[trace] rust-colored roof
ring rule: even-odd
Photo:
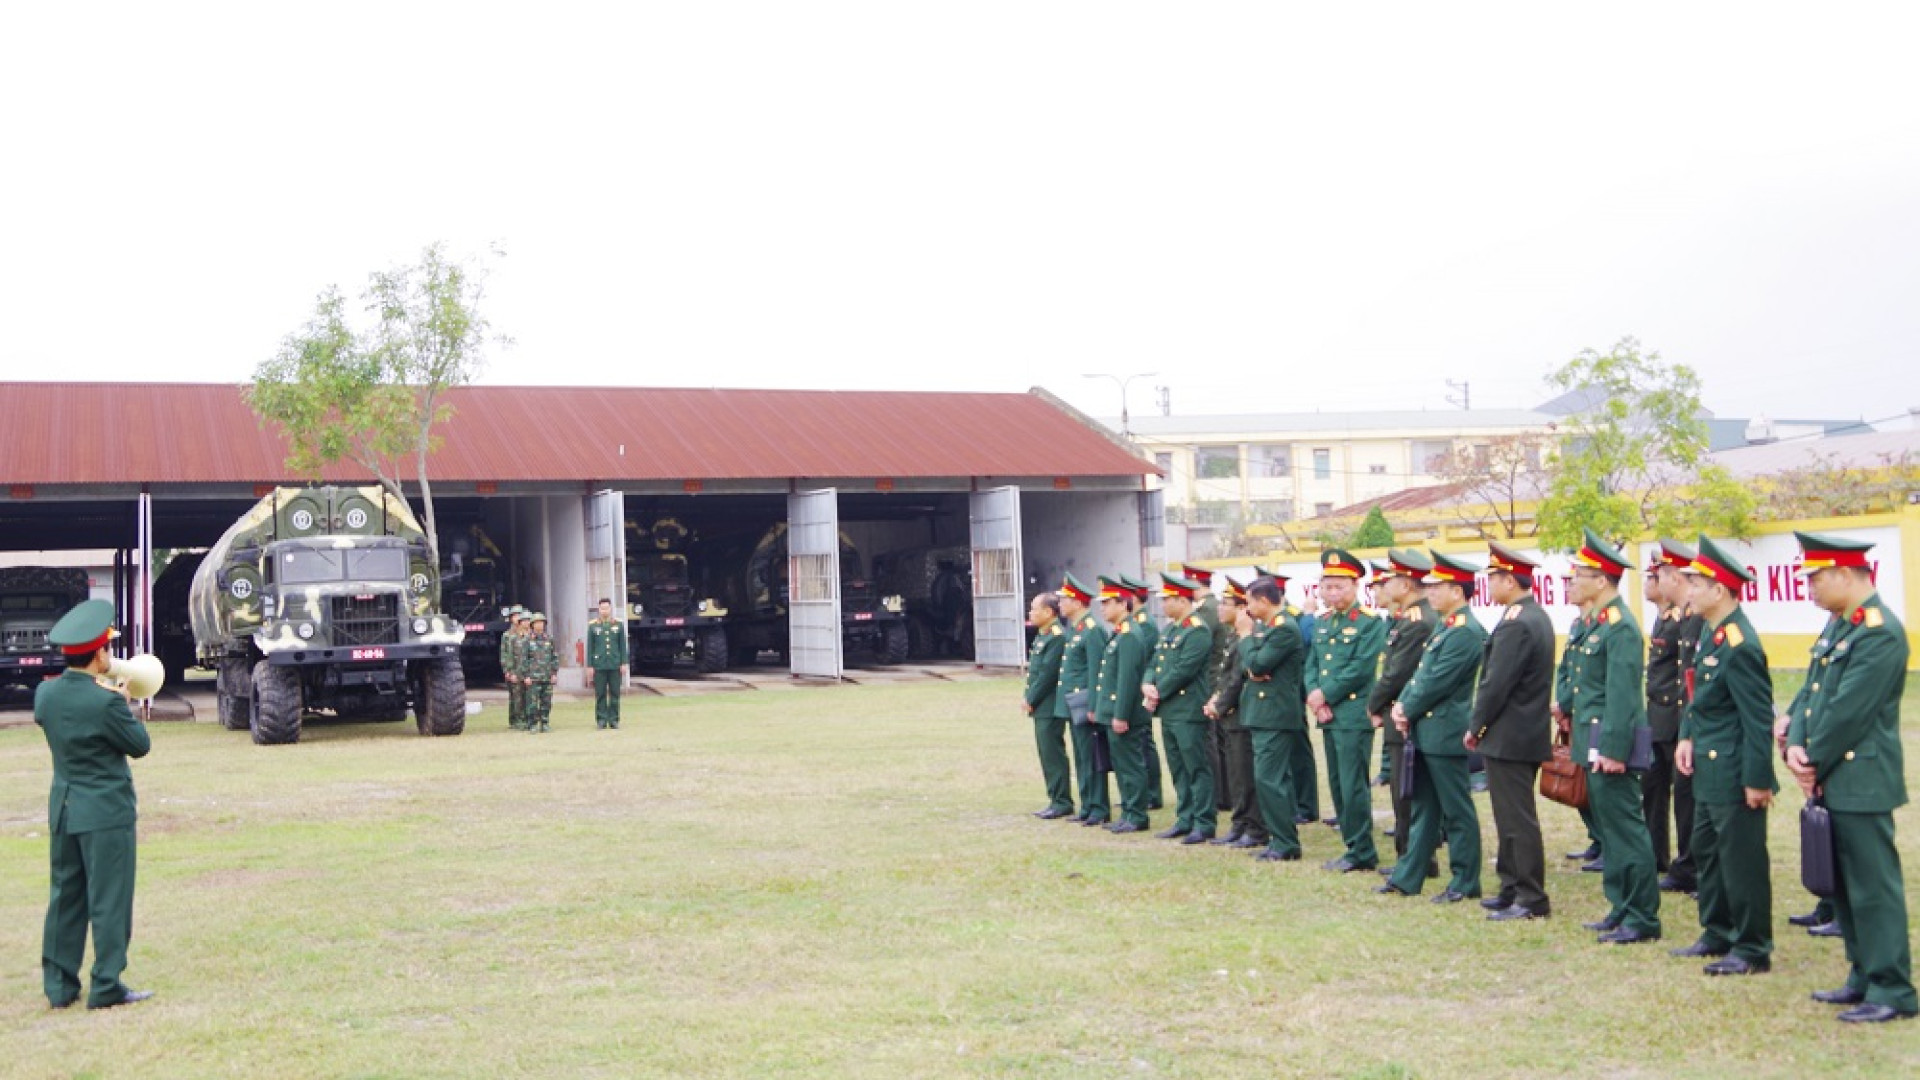
[[[447,395],[455,416],[438,430],[444,442],[429,461],[435,481],[531,482],[838,477],[953,477],[1140,476],[1155,470],[1100,431],[1039,394],[540,387],[464,387]],[[221,384],[0,382],[0,482],[22,484],[225,483],[304,481],[285,469],[285,442],[251,413],[238,386]],[[365,479],[357,466],[345,465],[323,477],[328,480]]]

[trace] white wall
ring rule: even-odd
[[[1140,543],[1139,494],[1135,492],[1085,492],[1023,491],[1021,496],[1022,544],[1028,594],[1057,588],[1068,571],[1091,589],[1100,574],[1127,573],[1139,576],[1144,564]]]

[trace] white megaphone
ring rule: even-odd
[[[163,686],[165,678],[164,666],[157,656],[150,654],[139,654],[129,658],[113,658],[106,674],[107,679],[124,687],[129,698],[136,701],[153,698]]]

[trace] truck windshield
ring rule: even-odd
[[[353,549],[347,552],[347,577],[361,581],[399,582],[408,579],[408,560],[406,551],[398,548]]]
[[[283,584],[304,584],[336,581],[342,578],[342,551],[329,549],[293,549],[280,553],[276,576],[277,581]]]
[[[62,607],[62,598],[51,594],[14,594],[0,596],[0,611],[11,613],[20,612],[56,612]]]

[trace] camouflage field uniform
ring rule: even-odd
[[[545,633],[534,633],[529,635],[523,646],[523,673],[531,682],[526,691],[526,725],[529,731],[550,731],[549,721],[552,699],[553,680],[559,665],[557,652],[552,637]]]
[[[525,636],[517,630],[510,630],[502,635],[500,649],[500,662],[502,671],[508,678],[508,711],[511,730],[522,730],[526,729],[526,686],[518,681],[524,666],[523,645]]]

